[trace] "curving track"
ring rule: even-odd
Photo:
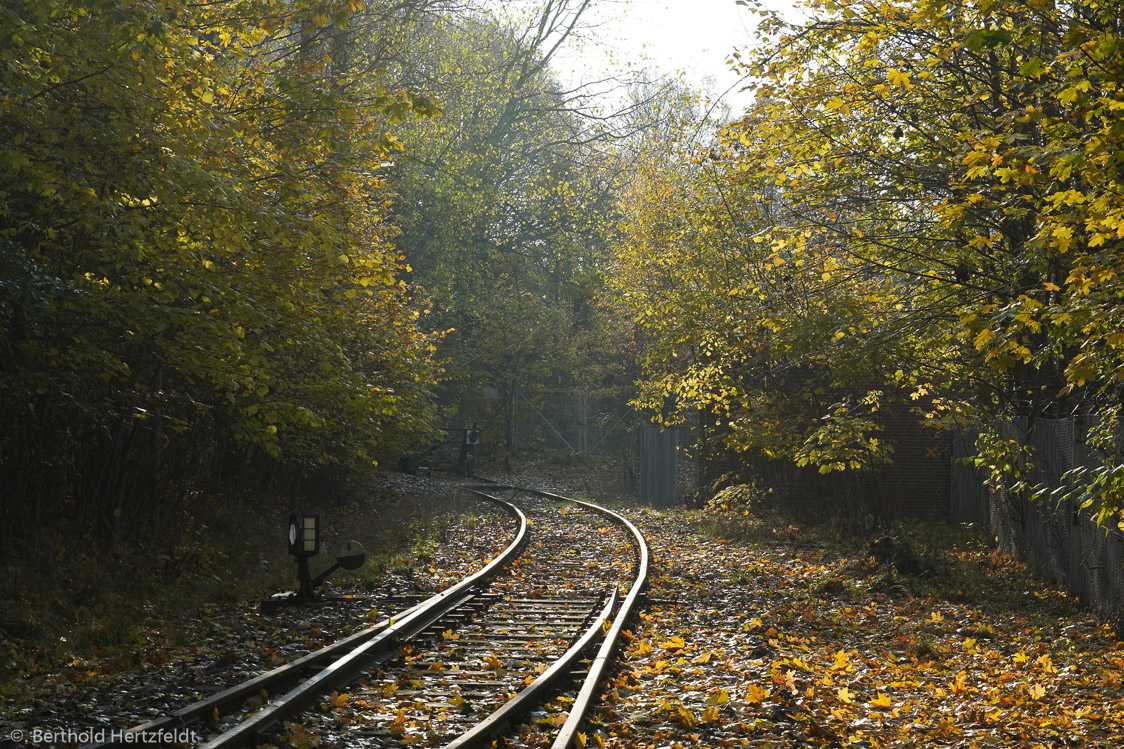
[[[254,714],[211,724],[205,749],[273,743],[286,731],[324,746],[393,746],[458,747],[481,746],[521,725],[536,733],[535,743],[544,744],[544,733],[552,736],[557,749],[570,745],[597,690],[624,624],[636,605],[647,577],[648,551],[640,532],[622,516],[591,504],[547,493],[496,485],[474,493],[503,505],[520,520],[520,529],[506,550],[482,570],[414,607],[331,646],[156,721],[134,728],[120,745],[134,745],[156,731],[191,725],[203,733],[205,722],[256,694],[279,694]],[[577,690],[573,698],[556,699],[561,689]],[[280,695],[279,688],[301,678],[305,680]],[[494,495],[510,493],[509,502]]]

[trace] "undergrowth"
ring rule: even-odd
[[[798,523],[762,500],[759,493],[739,486],[740,492],[720,494],[702,509],[686,512],[687,523],[698,533],[728,542],[752,545],[783,545],[820,549],[825,557],[836,560],[821,577],[807,583],[818,597],[856,600],[879,595],[893,599],[926,598],[976,604],[992,603],[1068,615],[1079,608],[1073,600],[1059,592],[1037,592],[1027,567],[1014,557],[999,550],[976,528],[940,520],[905,520],[878,525],[843,523],[828,518],[818,523]],[[918,647],[925,650],[923,637]]]
[[[65,663],[96,659],[102,671],[134,669],[154,653],[186,644],[192,639],[192,624],[216,606],[250,603],[296,586],[296,565],[287,552],[285,533],[288,509],[251,512],[244,507],[230,508],[221,503],[202,501],[190,517],[182,518],[180,533],[155,535],[133,543],[102,547],[58,534],[37,536],[34,542],[11,549],[0,565],[0,685],[29,680]],[[344,507],[304,507],[321,515],[321,536],[330,554],[312,558],[313,575],[326,568],[340,543],[357,539],[368,552],[367,564],[355,571],[337,570],[329,580],[336,585],[372,586],[386,569],[407,569],[433,550],[461,510],[455,501],[429,496],[377,496],[372,494]]]

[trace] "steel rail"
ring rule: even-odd
[[[224,749],[245,744],[266,728],[294,713],[302,711],[325,693],[342,688],[359,674],[390,654],[403,641],[419,633],[435,621],[473,596],[473,589],[495,577],[524,544],[528,526],[526,516],[512,504],[492,498],[511,509],[520,520],[520,528],[515,539],[500,555],[479,571],[431,598],[405,616],[396,619],[370,639],[285,694],[278,700],[264,707],[246,720],[200,746],[200,749]]]
[[[579,639],[575,641],[565,653],[531,683],[487,717],[466,732],[444,746],[444,749],[469,749],[486,745],[501,734],[514,719],[526,711],[541,699],[544,691],[571,672],[593,642],[602,636],[617,601],[617,593],[613,590],[600,613]]]
[[[567,720],[557,733],[551,749],[566,749],[572,745],[598,693],[599,687],[618,644],[625,624],[631,617],[647,584],[650,561],[650,551],[642,534],[636,526],[619,513],[591,502],[569,498],[555,493],[512,485],[479,477],[493,488],[519,491],[558,501],[572,503],[609,516],[625,527],[634,537],[638,553],[637,576],[611,623],[567,716]],[[517,712],[526,707],[523,703],[512,705],[523,696],[522,692],[484,722],[490,722],[502,712],[507,720],[485,729],[481,723],[457,740],[447,745],[444,749],[463,749],[480,746],[489,739],[495,737]],[[610,603],[616,599],[615,590]],[[589,646],[589,638],[582,647]]]
[[[608,515],[616,519],[630,531],[636,540],[639,558],[636,579],[622,603],[607,633],[573,704],[566,721],[559,731],[552,745],[552,749],[566,749],[571,746],[597,695],[599,687],[619,641],[624,624],[631,618],[647,581],[650,561],[650,552],[643,536],[633,523],[618,513],[590,502],[568,498],[549,492],[520,488],[518,490],[557,500],[571,502]]]
[[[127,729],[108,741],[86,745],[81,749],[106,749],[147,743],[146,738],[186,727],[219,711],[242,703],[268,686],[291,682],[309,670],[327,664],[319,673],[251,717],[253,728],[251,732],[239,730],[246,722],[204,744],[208,747],[234,746],[299,708],[288,709],[283,703],[290,698],[306,700],[305,686],[312,682],[325,689],[352,669],[361,670],[365,664],[388,652],[402,640],[415,634],[472,596],[474,589],[495,577],[525,543],[528,526],[526,516],[512,504],[494,497],[486,497],[509,511],[521,523],[516,535],[508,546],[484,567],[453,586],[391,617],[322,648],[171,713]],[[327,671],[330,675],[320,680]]]
[[[526,542],[528,523],[526,516],[511,503],[469,487],[461,487],[479,497],[503,505],[520,520],[520,529],[511,544],[485,567],[451,587],[401,613],[310,654],[168,715],[135,727],[115,741],[86,747],[130,746],[166,731],[182,728],[222,707],[239,704],[268,685],[290,682],[311,668],[323,669],[229,730],[200,745],[200,749],[224,749],[253,742],[268,727],[311,706],[325,693],[342,688],[364,671],[390,656],[403,641],[419,633],[453,609],[474,598],[479,587],[493,579]],[[577,505],[607,516],[625,527],[634,537],[638,554],[636,578],[618,608],[619,592],[615,585],[598,615],[558,660],[502,706],[449,743],[443,749],[476,749],[499,737],[514,720],[544,698],[544,691],[572,672],[597,641],[601,641],[565,723],[556,736],[551,749],[565,749],[572,744],[593,703],[626,623],[634,612],[648,577],[650,551],[640,531],[622,515],[599,505],[544,491],[491,482],[488,489],[509,489]]]
[[[542,698],[543,692],[572,671],[592,643],[605,635],[606,630],[610,631],[609,622],[617,603],[618,593],[614,588],[600,613],[582,635],[545,671],[497,710],[452,741],[444,745],[444,749],[470,749],[483,746],[500,735],[513,720]],[[494,500],[499,499],[475,489],[467,489],[473,493]],[[586,505],[597,510],[594,505]]]

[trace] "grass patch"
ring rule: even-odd
[[[749,544],[798,543],[809,540],[808,529],[776,514],[732,509],[707,508],[700,510],[688,510],[683,512],[689,527],[693,530],[703,535],[729,542]]]

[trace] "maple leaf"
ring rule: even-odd
[[[287,731],[286,739],[290,744],[298,749],[304,749],[313,746],[314,742],[312,737],[302,725],[295,723],[286,725]]]
[[[345,693],[341,694],[337,692],[333,692],[329,698],[329,702],[332,706],[341,708],[347,706],[349,699],[349,694]]]
[[[660,648],[668,650],[679,650],[684,648],[686,644],[682,638],[678,636],[673,636],[673,637],[659,645]]]
[[[887,78],[893,87],[901,87],[907,90],[912,89],[913,85],[910,78],[911,73],[894,69],[890,69],[887,74]]]
[[[957,737],[963,733],[962,729],[956,726],[952,718],[946,716],[941,718],[940,722],[935,727],[933,733],[940,738],[947,739]]]
[[[757,684],[751,684],[746,687],[744,699],[749,704],[761,704],[771,693],[769,690]]]
[[[729,692],[720,689],[719,691],[709,696],[705,702],[709,705],[722,705],[727,703],[729,699]]]
[[[851,704],[853,701],[854,695],[847,687],[839,688],[836,693],[836,697],[841,701],[847,704]]]
[[[877,697],[869,701],[869,704],[876,707],[887,708],[892,707],[892,701],[885,693],[878,693]]]
[[[553,713],[553,714],[540,718],[535,722],[541,725],[549,725],[560,726],[564,725],[567,720],[567,715],[564,713]]]
[[[784,682],[788,689],[795,695],[798,691],[796,684],[796,672],[790,669],[785,672],[784,678]]]
[[[964,671],[959,671],[956,676],[953,683],[950,688],[953,693],[958,695],[968,693],[971,689],[968,683],[968,674]]]

